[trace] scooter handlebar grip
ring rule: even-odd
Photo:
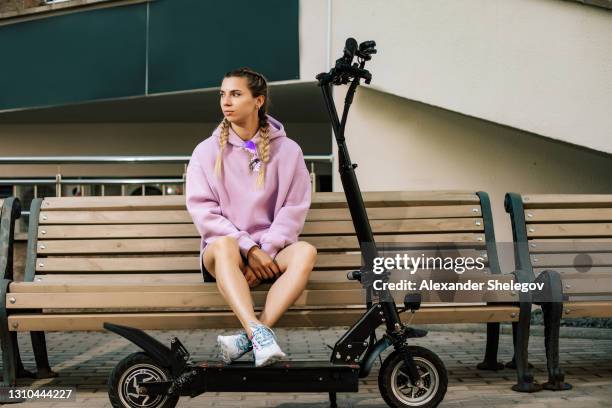
[[[361,271],[349,271],[347,274],[347,279],[350,280],[360,280],[361,278]]]

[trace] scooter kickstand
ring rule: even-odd
[[[333,408],[337,408],[337,396],[336,392],[329,392],[330,407]]]

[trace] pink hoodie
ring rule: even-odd
[[[282,124],[268,114],[268,122],[270,126],[270,158],[266,166],[265,182],[263,188],[256,187],[258,173],[249,171],[249,153],[242,148],[245,142],[230,128],[228,142],[223,152],[222,173],[218,178],[214,170],[215,162],[219,149],[220,126],[195,148],[188,166],[186,178],[186,206],[202,238],[200,256],[204,251],[205,247],[221,235],[237,238],[241,253],[245,256],[250,248],[258,243],[267,254],[274,258],[279,250],[296,241],[303,227],[311,201],[311,187],[310,178],[300,146],[287,137]],[[251,140],[256,143],[260,136],[259,130]]]

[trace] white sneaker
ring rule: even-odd
[[[264,325],[260,324],[250,326],[251,327],[253,335],[251,339],[255,358],[255,366],[260,367],[270,365],[286,357],[285,353],[283,353],[277,343],[276,338],[272,330]]]
[[[248,338],[246,333],[244,331],[234,335],[224,336],[219,335],[217,338],[217,343],[219,347],[221,360],[226,364],[230,364],[235,360],[239,358],[248,352],[253,348],[251,341]]]

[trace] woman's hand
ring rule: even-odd
[[[281,272],[277,264],[267,253],[257,246],[252,247],[247,254],[247,262],[249,267],[251,268],[255,275],[260,280],[271,279],[280,276]]]
[[[243,272],[244,275],[250,288],[253,288],[257,286],[261,283],[261,280],[257,278],[257,277],[250,266],[249,265],[245,265]]]

